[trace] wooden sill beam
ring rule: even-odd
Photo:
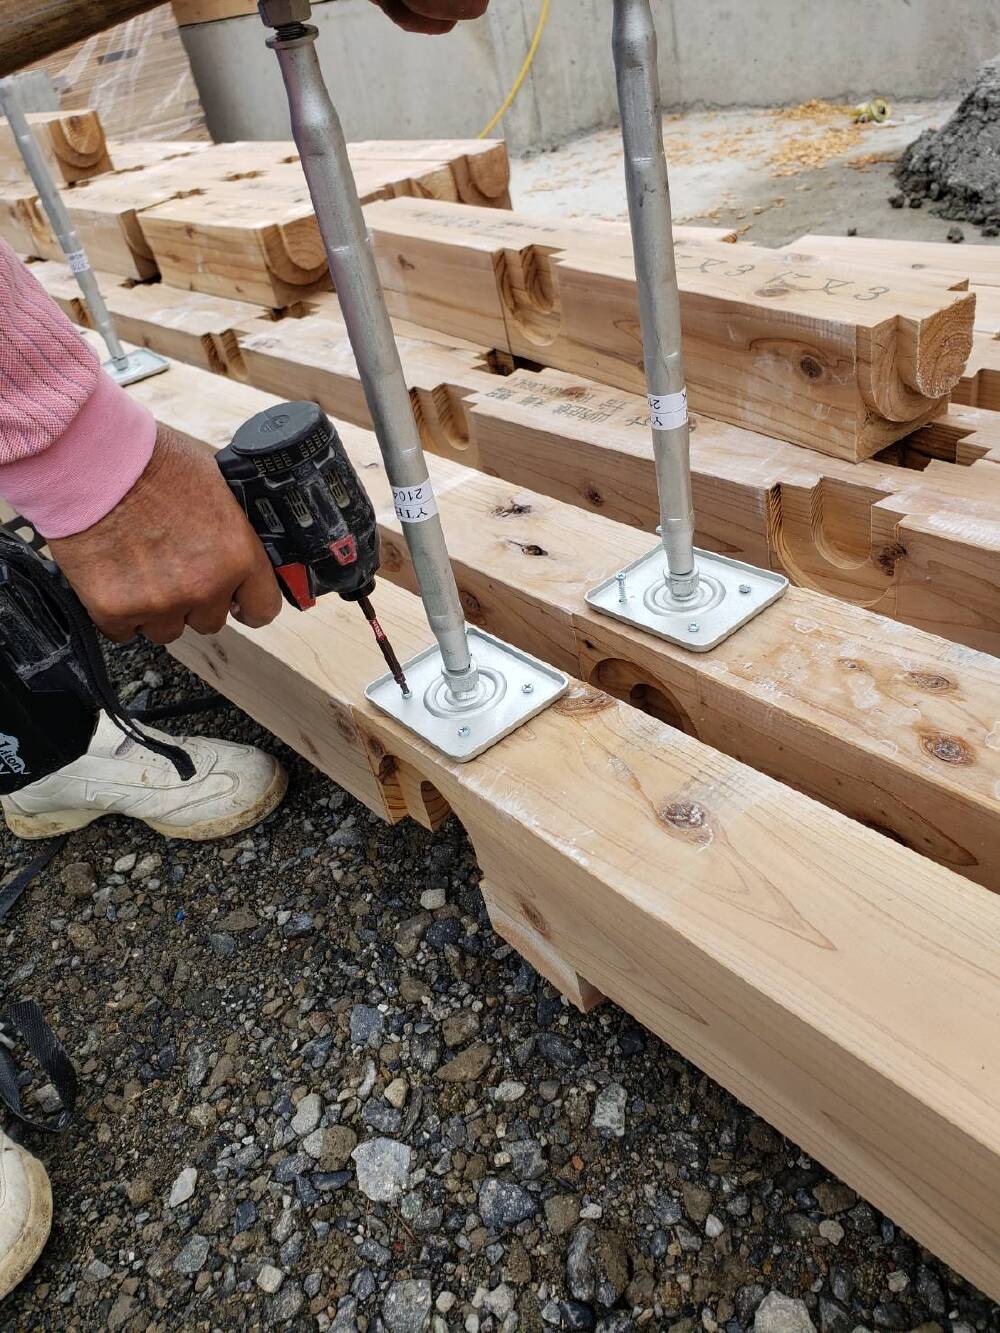
[[[944,242],[901,240],[808,234],[780,248],[782,252],[799,252],[845,262],[857,261],[887,270],[906,271],[918,275],[930,273],[952,280],[966,280],[977,286],[1000,287],[1000,246],[970,243],[955,245]]]
[[[971,348],[975,301],[971,294],[903,276],[879,277],[835,265],[806,269],[756,247],[698,242],[677,247],[687,380],[692,406],[720,419],[854,461],[866,458],[934,416],[959,378]],[[400,199],[369,205],[366,213],[391,311],[400,317],[633,392],[645,391],[634,275],[627,230],[613,225],[583,224],[456,207],[430,200]]]
[[[464,823],[483,869],[485,898],[497,929],[584,1008],[606,994],[788,1135],[988,1293],[1000,1298],[1000,1075],[994,1034],[1000,1003],[1000,898],[596,688],[577,684],[567,698],[468,766],[451,764],[370,707],[362,690],[385,666],[356,608],[328,597],[307,615],[286,608],[273,626],[254,633],[232,625],[213,639],[188,635],[172,649],[182,661],[382,816],[436,822],[449,806]],[[219,445],[247,409],[258,410],[270,397],[189,368],[175,368],[128,391],[187,431]],[[431,639],[418,601],[404,590],[381,582],[376,602],[404,659]]]
[[[692,437],[692,479],[698,544],[784,572],[799,586],[826,593],[983,651],[1000,654],[1000,491],[983,461],[967,466],[935,460],[923,472],[873,459],[856,464],[826,458],[698,415]],[[519,371],[464,404],[470,444],[466,452],[446,451],[431,438],[429,445],[486,471],[650,532],[660,520],[645,401],[569,375]],[[913,437],[913,453],[979,459],[1000,446],[1000,429],[990,413],[958,407]]]
[[[970,878],[1000,890],[1000,750],[996,742],[996,701],[1000,694],[1000,662],[807,590],[791,590],[774,607],[710,654],[692,654],[591,611],[582,599],[587,588],[650,548],[651,538],[624,526],[434,456],[427,458],[469,620],[606,690],[642,704],[703,740],[893,836]],[[190,438],[218,449],[244,420],[276,400],[269,395],[180,365],[129,390],[163,422]],[[415,584],[373,435],[357,428],[342,427],[341,436],[377,508],[383,543],[383,575],[411,589]]]
[[[552,978],[577,977],[584,1004],[600,990],[731,1091],[988,1293],[1000,1296],[1000,1077],[995,1038],[1000,999],[1000,900],[889,841],[594,689],[576,686],[568,698],[468,766],[450,764],[371,709],[362,687],[384,668],[357,610],[330,598],[305,616],[286,609],[269,630],[253,633],[234,626],[212,640],[188,636],[174,650],[184,663],[375,809],[380,785],[391,789],[383,805],[399,808],[400,768],[445,800],[472,837],[495,927]],[[426,645],[429,635],[417,600],[398,588],[379,587],[377,602],[404,656]]]
[[[1000,339],[994,334],[978,332],[974,335],[972,351],[961,380],[953,392],[954,401],[994,411],[1000,410]]]

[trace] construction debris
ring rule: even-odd
[[[972,88],[947,123],[938,130],[927,130],[904,152],[894,176],[912,204],[931,200],[935,216],[974,223],[988,237],[1000,236],[1000,56],[982,65]]]

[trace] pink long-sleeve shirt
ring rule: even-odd
[[[92,526],[118,504],[147,466],[157,430],[152,415],[132,399],[102,371],[98,357],[6,243],[0,240],[0,494],[49,539],[67,536]]]

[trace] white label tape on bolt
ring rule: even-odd
[[[670,430],[681,426],[688,420],[687,399],[686,389],[678,393],[662,395],[647,394],[651,416],[651,428],[658,430]]]
[[[438,510],[431,482],[428,478],[418,485],[405,487],[393,487],[393,495],[395,511],[400,520],[404,522],[414,523],[426,521],[437,514]]]
[[[82,250],[69,253],[66,257],[72,272],[76,274],[87,271],[90,267],[88,261],[86,253]]]

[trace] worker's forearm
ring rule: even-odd
[[[163,0],[18,0],[4,5],[0,33],[0,76],[6,76],[95,33],[156,7]]]

